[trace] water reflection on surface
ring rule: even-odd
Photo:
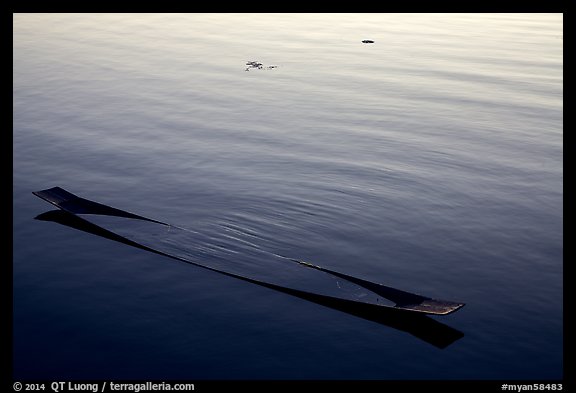
[[[562,377],[563,53],[562,14],[14,14],[13,153],[14,379],[54,378],[343,379],[556,379]],[[202,233],[234,233],[264,249],[407,290],[467,302],[466,309],[440,320],[467,334],[442,351],[410,335],[268,290],[245,285],[190,267],[163,263],[163,258],[61,226],[30,219],[46,209],[30,192],[56,185]],[[279,67],[245,72],[249,60]]]

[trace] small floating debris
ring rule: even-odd
[[[362,43],[374,43],[374,41],[372,40],[362,40]]]
[[[248,61],[246,64],[247,67],[246,67],[245,71],[249,71],[252,69],[269,69],[278,68],[278,66],[277,65],[273,65],[265,66],[261,63],[256,61]]]

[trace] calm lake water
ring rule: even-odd
[[[563,14],[14,14],[13,41],[13,272],[14,314],[13,363],[15,379],[432,379],[559,379],[563,377],[563,165]],[[52,223],[33,219],[52,208],[31,192],[59,185],[83,197],[194,230],[232,231],[264,249],[412,292],[467,303],[463,309],[449,316],[431,318],[465,334],[443,350],[407,332]],[[262,69],[245,64],[250,61],[262,63]]]

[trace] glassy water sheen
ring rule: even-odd
[[[563,19],[561,14],[349,14],[120,14],[14,14],[14,105],[13,156],[14,378],[207,379],[553,379],[562,378]],[[397,329],[53,223],[33,219],[52,208],[30,192],[59,185],[78,195],[186,228],[245,238],[262,249],[416,293],[467,303],[461,311],[434,319],[465,334],[444,350]],[[262,69],[245,65],[250,61],[262,63]],[[251,262],[265,266],[265,257]]]

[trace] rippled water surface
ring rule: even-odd
[[[265,379],[562,379],[563,18],[561,14],[56,14],[15,14],[13,45],[13,188],[14,378]],[[434,319],[465,334],[443,350],[407,332],[185,264],[34,217],[52,208],[30,193],[57,185],[84,197],[203,233],[246,239],[259,248],[416,293],[467,303],[461,311]],[[253,263],[266,267],[266,257],[254,258]]]

